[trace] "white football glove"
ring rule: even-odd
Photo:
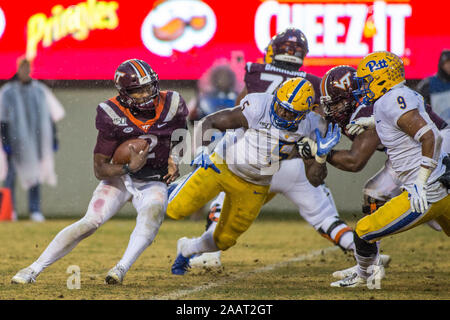
[[[418,176],[412,187],[409,191],[409,198],[411,206],[411,210],[417,212],[421,213],[425,213],[429,206],[427,199],[426,192],[426,182],[432,170],[421,167],[419,171]]]
[[[315,141],[307,137],[304,137],[299,140],[297,144],[298,146],[298,151],[302,158],[307,159],[309,159],[314,158],[317,152],[317,145]]]
[[[365,131],[366,130],[371,128],[375,128],[375,120],[373,115],[369,117],[361,117],[357,119],[350,121],[350,122],[346,127],[348,134],[353,135],[358,135]]]

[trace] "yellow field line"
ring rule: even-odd
[[[215,287],[221,286],[233,281],[248,277],[250,275],[259,273],[264,272],[272,271],[278,268],[283,267],[289,264],[296,262],[300,262],[312,259],[318,256],[337,250],[338,248],[337,246],[333,246],[322,249],[313,251],[309,253],[300,255],[289,260],[280,262],[275,264],[265,266],[251,271],[241,273],[225,278],[219,279],[219,281],[213,282],[207,284],[194,287],[190,289],[186,289],[178,290],[168,294],[149,297],[148,300],[173,300],[180,299],[185,296],[195,293],[203,291],[208,290]]]

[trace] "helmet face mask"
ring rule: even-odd
[[[131,59],[122,63],[116,70],[114,81],[115,85],[119,92],[120,101],[126,105],[129,108],[136,111],[147,112],[156,110],[154,101],[159,95],[159,80],[158,76],[146,62],[136,59]]]
[[[353,90],[353,94],[356,100],[361,101],[362,103],[367,105],[373,102],[375,98],[375,93],[371,91],[370,86],[371,88],[371,83],[373,82],[373,78],[372,75],[368,74],[368,75],[361,77],[355,77],[355,81],[357,85],[357,89]]]
[[[279,33],[272,38],[266,50],[265,59],[265,63],[277,65],[277,63],[297,70],[303,65],[303,61],[308,52],[308,44],[305,35],[299,29],[289,28]]]
[[[305,79],[299,77],[297,78],[292,78],[284,82],[276,91],[270,107],[270,116],[272,125],[276,128],[282,130],[291,130],[297,128],[300,122],[311,109],[314,98],[314,90],[311,83]]]

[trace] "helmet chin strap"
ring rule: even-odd
[[[276,67],[291,71],[298,71],[302,64],[295,63],[283,61],[276,60],[274,59],[272,63],[272,65],[274,65]]]

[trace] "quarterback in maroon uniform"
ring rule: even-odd
[[[176,91],[160,91],[158,76],[146,62],[136,59],[131,59],[122,63],[115,72],[114,83],[119,92],[117,96],[99,104],[97,108],[96,125],[98,132],[97,142],[94,151],[94,172],[96,177],[101,180],[93,195],[86,213],[82,219],[60,231],[38,259],[28,267],[19,271],[12,279],[12,283],[31,283],[47,267],[70,252],[80,241],[93,233],[104,223],[118,212],[126,202],[130,200],[137,212],[136,226],[130,237],[128,246],[121,260],[107,274],[105,282],[109,284],[121,283],[126,273],[139,256],[153,241],[163,220],[167,204],[167,185],[179,176],[176,155],[171,155],[172,142],[171,137],[174,130],[186,128],[186,119],[188,112],[184,100]],[[130,162],[124,165],[111,163],[111,159],[116,148],[123,142],[135,138],[146,139],[149,145],[140,153],[130,146]]]

